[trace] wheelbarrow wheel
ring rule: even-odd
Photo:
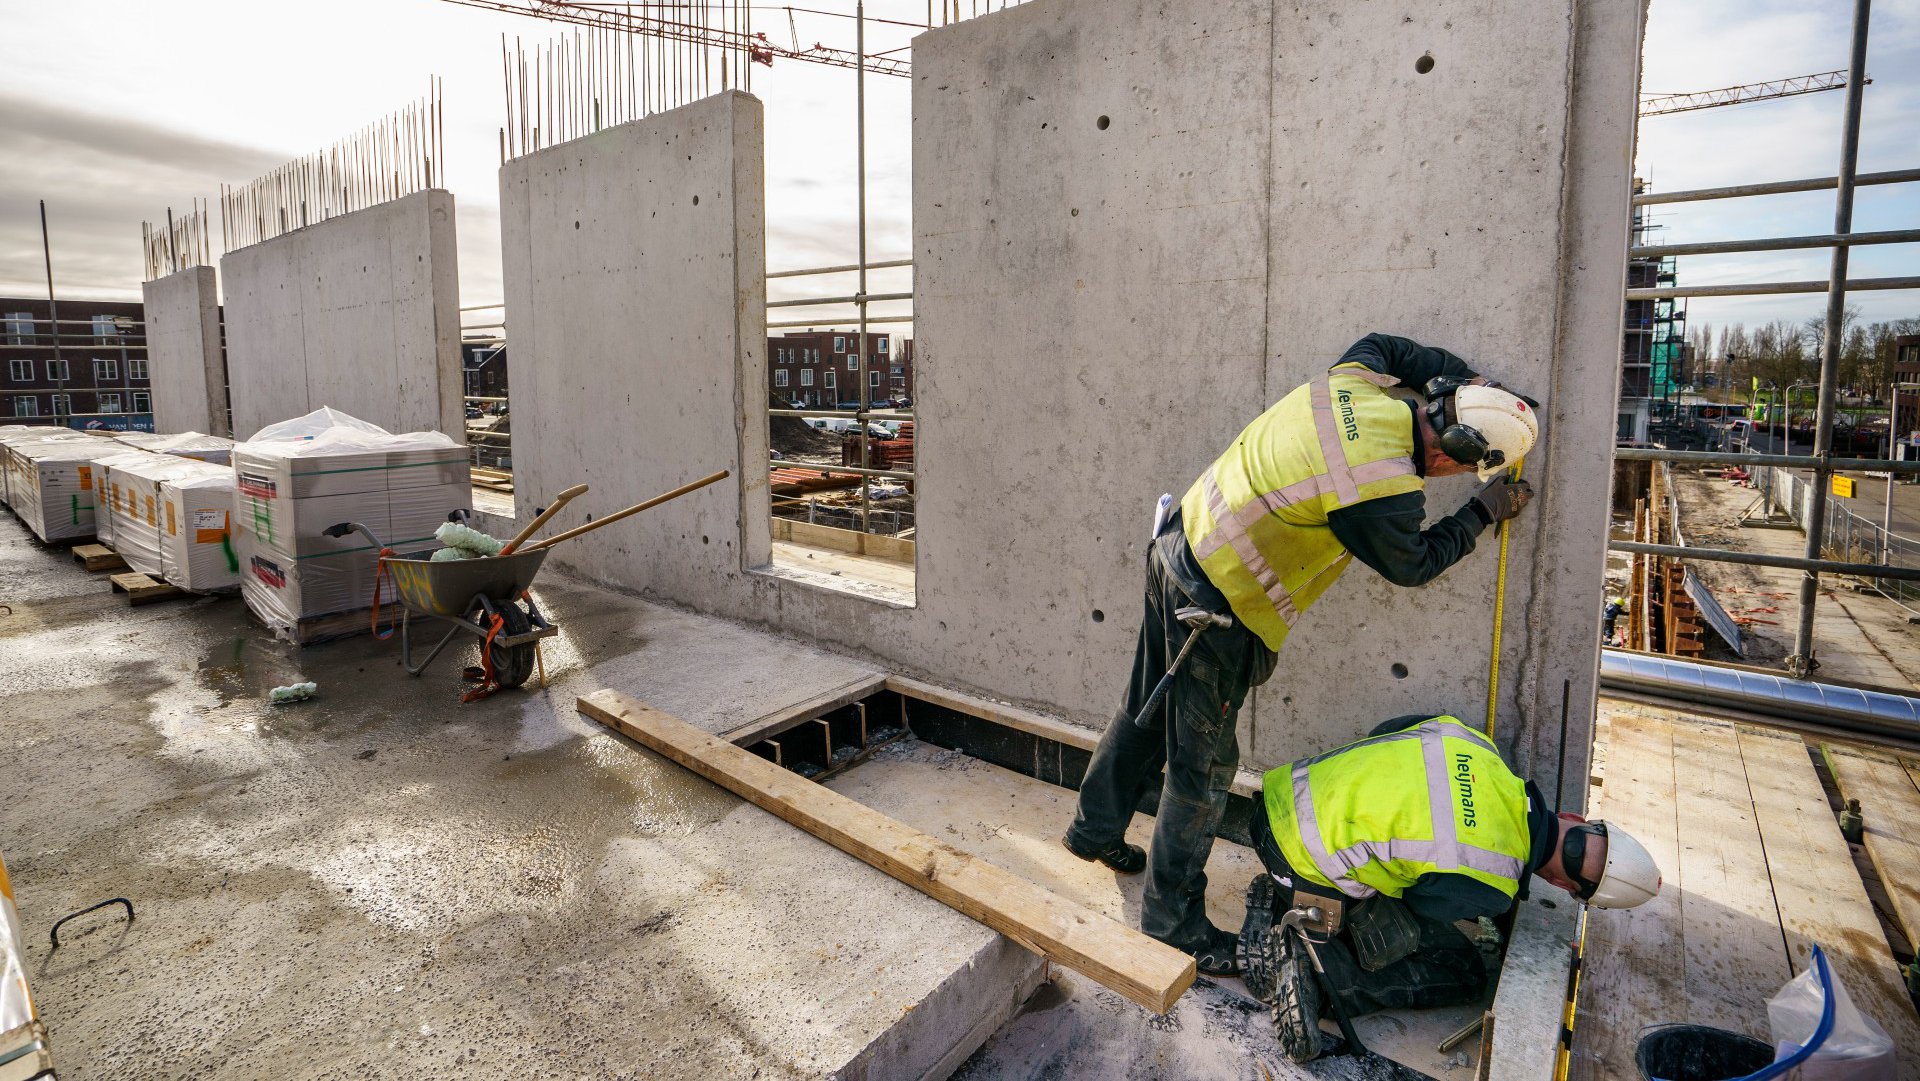
[[[531,641],[515,646],[488,644],[483,647],[488,650],[498,686],[504,688],[516,688],[524,684],[532,673],[535,665],[535,652],[537,643]],[[531,627],[528,615],[518,604],[509,602],[498,605],[497,610],[503,621],[500,635],[517,635],[527,633]]]

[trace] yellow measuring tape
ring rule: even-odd
[[[1494,737],[1498,695],[1510,536],[1511,518],[1499,523],[1499,548],[1492,634],[1490,669],[1486,711],[1485,733],[1490,740]],[[1516,461],[1507,474],[1511,480],[1519,480],[1525,461],[1521,459]]]

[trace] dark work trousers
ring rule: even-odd
[[[1479,950],[1468,937],[1452,924],[1411,913],[1418,926],[1420,938],[1414,953],[1373,973],[1360,968],[1345,930],[1328,940],[1314,938],[1329,983],[1349,1016],[1356,1017],[1388,1009],[1430,1008],[1467,1004],[1478,1000],[1485,991],[1488,975]],[[1275,842],[1263,807],[1253,815],[1249,825],[1255,851],[1269,873],[1284,884],[1294,882],[1296,877]],[[1306,883],[1306,893],[1332,893],[1328,888]],[[1284,915],[1284,907],[1276,906],[1274,920]]]
[[[1096,746],[1083,781],[1070,839],[1081,849],[1104,849],[1119,843],[1150,784],[1161,788],[1150,849],[1140,927],[1146,934],[1191,953],[1213,943],[1213,932],[1205,910],[1205,866],[1239,762],[1236,717],[1249,689],[1271,674],[1275,655],[1243,624],[1207,630],[1197,643],[1145,729],[1132,722],[1190,633],[1174,616],[1175,609],[1196,604],[1168,571],[1167,551],[1179,556],[1186,543],[1175,519],[1149,549],[1144,613],[1124,702]],[[1231,614],[1215,594],[1221,614]]]

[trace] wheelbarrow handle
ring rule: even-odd
[[[321,531],[324,536],[335,538],[344,537],[353,532],[358,532],[365,536],[375,549],[380,549],[386,547],[371,531],[367,526],[357,522],[342,522],[325,528]]]

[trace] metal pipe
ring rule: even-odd
[[[1737,253],[1829,247],[1839,245],[1864,245],[1920,242],[1920,228],[1859,233],[1844,236],[1833,234],[1635,246],[1629,249],[1630,258],[1656,258],[1681,255]]]
[[[1808,281],[1629,289],[1626,293],[1626,300],[1666,299],[1688,297],[1736,296],[1827,292],[1830,288],[1830,281]],[[1920,276],[1898,276],[1892,277],[1859,279],[1843,283],[1845,289],[1855,291],[1898,290],[1920,288]],[[1849,249],[1846,245],[1836,246],[1836,252],[1843,253]]]
[[[855,321],[851,320],[813,319],[770,322],[766,324],[768,329],[800,328],[802,327],[815,329],[822,328],[830,329],[846,325]],[[913,323],[914,317],[910,315],[905,316],[870,316],[864,321],[868,324],[897,323]]]
[[[1797,721],[1813,721],[1855,734],[1908,741],[1920,740],[1920,698],[1760,673],[1754,671],[1701,664],[1657,655],[1602,649],[1599,681],[1604,688],[1663,696],[1697,704],[1735,708]]]
[[[845,411],[834,409],[814,409],[810,410],[794,409],[770,408],[766,412],[771,416],[785,416],[802,417],[825,416],[861,419],[872,418],[892,419],[897,418],[912,419],[913,413],[909,410],[890,410]],[[1920,462],[1912,463],[1920,467]]]
[[[1656,448],[1616,448],[1615,460],[1632,461],[1667,461],[1677,464],[1777,466],[1791,468],[1814,468],[1818,461],[1810,456],[1704,451],[1679,451]],[[1829,466],[1833,471],[1849,472],[1892,471],[1904,473],[1920,473],[1920,461],[1844,458],[1829,459]]]
[[[871,299],[868,292],[867,243],[866,136],[864,84],[866,70],[866,56],[864,46],[864,0],[856,0],[856,112],[858,235],[856,303],[859,323],[857,339],[858,349],[857,369],[859,384],[857,399],[860,413],[864,414],[869,407],[868,348],[868,306]],[[861,467],[871,467],[869,425],[863,421],[859,426],[858,444]],[[861,486],[861,532],[870,534],[870,484],[863,482]],[[912,293],[891,295],[911,299]]]
[[[819,306],[839,304],[853,304],[862,305],[870,303],[886,301],[911,300],[914,294],[910,292],[809,298],[774,301],[767,302],[767,308],[790,307]]]
[[[769,279],[821,275],[850,272],[861,270],[860,263],[835,266],[769,272],[764,276]],[[873,270],[912,266],[914,261],[910,258],[871,262],[865,265],[868,270]]]
[[[1852,575],[1865,578],[1920,581],[1920,567],[1893,567],[1871,563],[1858,563],[1810,557],[1780,556],[1720,549],[1614,540],[1609,540],[1607,549],[1613,551],[1686,559],[1808,571],[1810,576],[1818,572]]]
[[[1631,204],[1637,206],[1828,190],[1837,188],[1838,177],[1808,179],[1751,184],[1663,193],[1648,193],[1632,197]],[[1857,175],[1853,182],[1856,187],[1861,186],[1915,182],[1920,181],[1920,169],[1906,169]],[[1856,95],[1859,89],[1851,83],[1848,89],[1849,95]]]
[[[1871,0],[1855,0],[1846,102],[1836,194],[1833,234],[1850,234],[1857,167],[1864,77],[1870,22]],[[1850,246],[1838,245],[1833,249],[1823,341],[1813,450],[1816,457],[1827,458],[1831,455],[1832,429],[1846,297]],[[1802,578],[1794,652],[1787,663],[1796,678],[1808,679],[1818,664],[1813,652],[1813,626],[1819,586],[1818,571],[1810,567]],[[1815,480],[1811,491],[1806,553],[1808,561],[1818,560],[1824,550],[1825,510],[1832,467],[1824,463],[1815,466]]]

